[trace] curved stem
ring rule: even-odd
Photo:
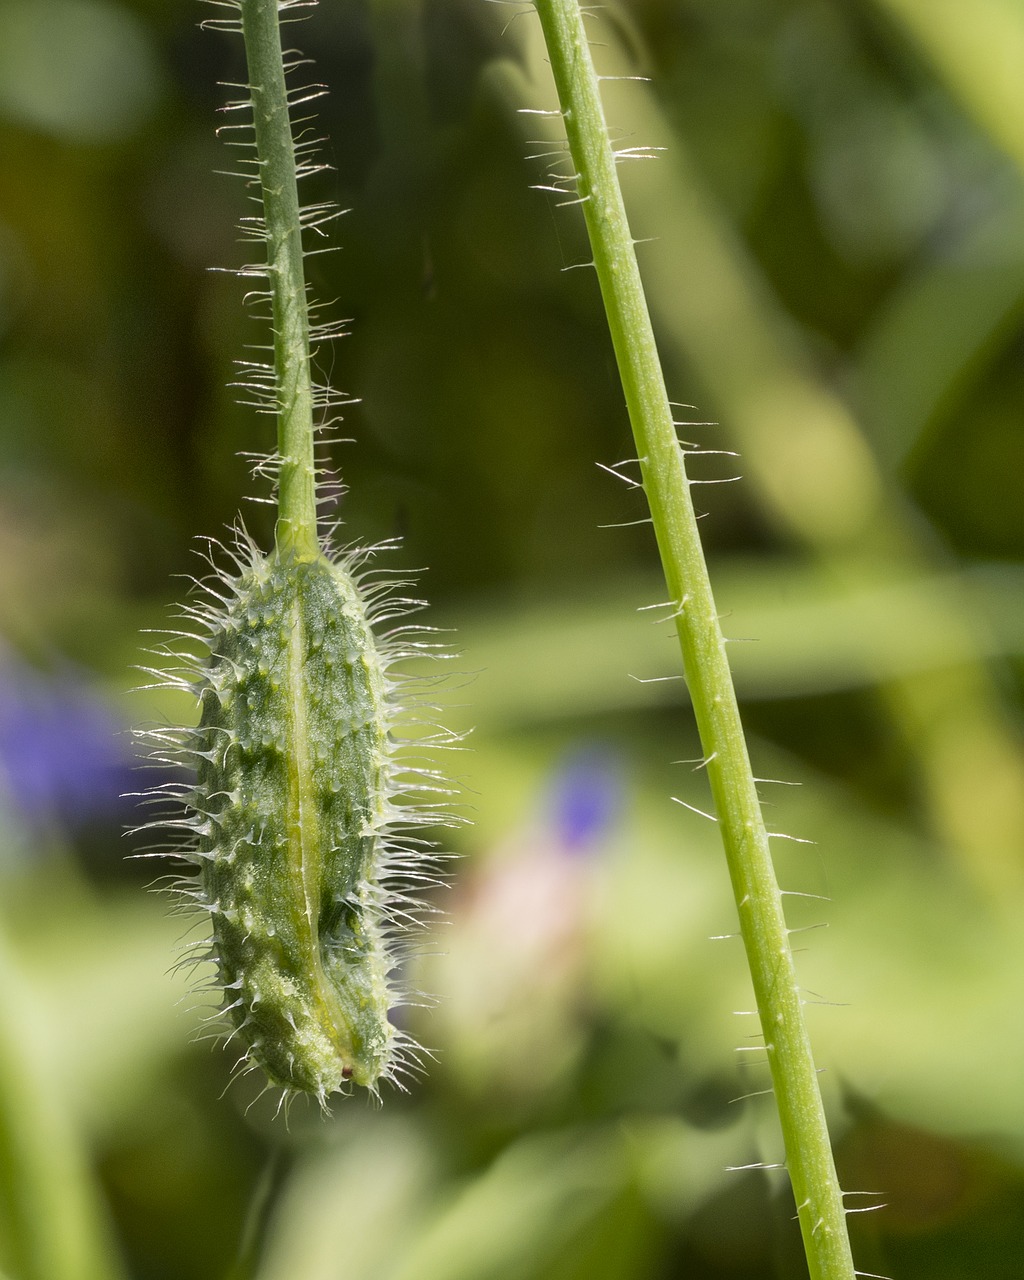
[[[272,306],[279,456],[277,550],[292,552],[300,559],[314,559],[319,552],[316,523],[315,470],[313,436],[313,403],[309,350],[309,325],[295,159],[280,33],[278,0],[240,0],[241,20],[247,60],[262,194],[267,254],[267,268]]]
[[[602,109],[598,85],[577,0],[534,0],[544,31],[584,213],[681,646],[684,670],[703,746],[767,1051],[811,1280],[853,1280],[854,1272],[843,1206],[809,1039],[806,1029],[781,900],[693,508],[681,448],[678,443]]]

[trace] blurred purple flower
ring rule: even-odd
[[[551,823],[560,844],[570,853],[584,853],[597,843],[614,822],[620,809],[622,793],[621,767],[611,751],[598,747],[587,747],[572,753],[559,767],[552,780],[550,794]]]
[[[33,826],[56,821],[73,828],[97,819],[116,819],[121,812],[120,795],[131,787],[133,758],[121,724],[105,704],[70,675],[63,675],[51,680],[9,659],[0,665],[0,787],[15,810]]]

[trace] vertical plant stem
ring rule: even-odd
[[[272,309],[280,465],[276,541],[279,552],[292,552],[298,559],[314,559],[318,554],[313,433],[313,402],[309,350],[309,328],[296,167],[280,33],[278,0],[240,0],[241,20],[246,53],[262,194],[267,250],[267,267]]]
[[[781,901],[722,636],[696,524],[682,452],[676,434],[601,105],[598,85],[577,0],[535,0],[547,45],[589,235],[679,637],[685,674],[704,751],[779,1110],[787,1161],[812,1280],[853,1280],[854,1272],[841,1193],[837,1179]]]

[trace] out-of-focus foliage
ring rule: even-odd
[[[551,92],[528,8],[455,0],[329,0],[291,33],[332,91],[319,110],[331,171],[310,194],[351,208],[336,230],[337,252],[310,259],[315,295],[354,323],[327,363],[333,382],[356,395],[334,462],[349,488],[337,511],[353,541],[403,536],[402,564],[425,564],[434,622],[459,628],[447,720],[476,731],[454,763],[474,825],[459,833],[455,884],[416,980],[442,1000],[411,1020],[438,1060],[408,1098],[340,1101],[327,1121],[296,1103],[287,1121],[247,1083],[227,1088],[232,1055],[193,1041],[209,1011],[170,967],[187,928],[143,887],[165,868],[123,861],[136,781],[127,724],[189,714],[157,693],[130,694],[141,628],[167,625],[173,574],[197,571],[193,539],[222,530],[255,486],[239,453],[268,446],[272,426],[236,405],[227,383],[260,329],[243,311],[241,282],[207,269],[243,263],[233,224],[249,209],[214,114],[243,70],[237,41],[198,29],[202,6],[158,0],[0,0],[0,1272],[10,1280],[574,1280],[800,1276],[802,1264],[782,1173],[741,1169],[779,1155],[715,826],[675,803],[708,807],[684,686],[662,612],[654,553],[639,498],[596,467],[629,455],[629,436],[593,277],[576,211],[537,190],[557,147],[542,109]],[[1024,169],[1023,8],[1009,0],[638,0],[593,19],[600,69],[638,79],[607,83],[609,119],[631,145],[666,149],[622,168],[657,327],[686,439],[741,455],[703,460],[697,496],[722,608],[733,650],[755,761],[767,801],[776,847],[799,956],[846,1189],[853,1208],[888,1205],[853,1221],[859,1267],[898,1278],[1017,1277],[1024,1218],[1024,764],[1020,727],[1024,632]],[[268,509],[243,503],[247,523],[266,540]]]

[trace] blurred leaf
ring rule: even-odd
[[[437,1194],[439,1177],[436,1155],[418,1127],[407,1119],[377,1116],[369,1123],[346,1117],[302,1155],[272,1216],[258,1280],[374,1280],[387,1274]]]
[[[532,1275],[544,1260],[607,1204],[622,1176],[622,1155],[613,1139],[601,1134],[563,1134],[525,1138],[512,1144],[487,1170],[453,1195],[450,1183],[439,1186],[421,1134],[407,1123],[392,1121],[362,1132],[347,1125],[337,1145],[312,1157],[299,1172],[276,1216],[259,1280],[376,1280],[387,1276],[387,1280],[478,1280]]]
[[[75,893],[53,894],[51,885],[45,915],[38,902],[22,904],[17,925],[21,962],[30,968],[42,1026],[49,1040],[55,1085],[81,1123],[92,1133],[114,1131],[134,1108],[145,1107],[147,1092],[168,1062],[185,1051],[201,1017],[193,1009],[205,1002],[200,996],[188,999],[189,985],[183,973],[168,973],[180,954],[179,945],[188,923],[170,917],[166,902],[147,896],[101,900]],[[201,930],[205,924],[197,915],[191,919]],[[27,913],[34,913],[31,929],[27,928]]]
[[[810,566],[774,561],[715,564],[714,577],[738,689],[743,697],[790,697],[874,685],[888,680],[970,662],[980,656],[1019,655],[1024,649],[1024,581],[1015,566],[994,566],[961,573],[912,577],[893,572],[881,581],[868,574],[844,580]],[[665,588],[654,578],[611,588],[591,599],[478,612],[463,611],[458,636],[460,668],[476,674],[458,700],[471,702],[471,721],[491,727],[636,707],[667,705],[686,700],[667,611],[651,607]]]
[[[964,105],[994,141],[1024,170],[1024,84],[1019,73],[1024,60],[1024,12],[1018,0],[972,0],[969,5],[956,0],[875,0],[881,7],[892,15],[925,50]]]
[[[578,1134],[530,1135],[505,1150],[482,1176],[469,1184],[432,1218],[389,1276],[389,1280],[512,1280],[533,1275],[539,1266],[608,1204],[622,1183],[624,1172],[620,1143],[605,1133],[586,1131]]]
[[[24,978],[4,939],[0,936],[0,1254],[16,1280],[115,1280],[123,1275],[78,1123],[63,1092],[63,1066],[75,1063],[75,1045],[68,1044],[58,1053],[44,1013],[40,1010],[32,984]]]

